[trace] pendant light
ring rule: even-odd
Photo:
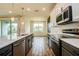
[[[14,4],[12,2],[12,14],[14,11]],[[11,20],[14,21],[14,16],[13,17],[12,15]]]
[[[22,16],[23,18],[23,14],[24,8],[22,8]],[[24,25],[24,22],[21,22],[22,25]]]

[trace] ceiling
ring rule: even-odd
[[[24,8],[23,13],[23,15],[30,16],[48,16],[49,15],[51,10],[52,10],[55,5],[55,3],[12,3],[14,4],[10,3],[0,3],[0,16],[22,16],[22,8]],[[42,8],[46,8],[45,12],[44,10],[43,12]],[[30,11],[27,11],[27,8],[30,8]],[[10,9],[12,12],[13,13],[9,13]]]

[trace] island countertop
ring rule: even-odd
[[[27,37],[32,34],[28,34],[23,36],[18,36],[12,39],[8,39],[4,37],[1,37],[0,40],[0,50],[2,48],[15,42],[22,39],[22,38]]]

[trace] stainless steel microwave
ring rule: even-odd
[[[58,25],[60,24],[64,24],[68,23],[72,21],[72,6],[69,6],[63,10],[62,13],[58,14],[56,18],[56,21]]]

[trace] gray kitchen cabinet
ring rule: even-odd
[[[68,52],[65,48],[62,47],[62,56],[72,56],[72,54]]]
[[[15,41],[10,44],[5,46],[2,48],[0,48],[0,56],[23,56],[27,55],[27,54],[30,50],[32,47],[33,35],[33,34],[30,35],[22,37],[19,39]]]
[[[12,56],[13,55],[12,52],[12,44],[11,44],[7,46],[2,48],[1,50],[0,48],[0,56]]]
[[[60,54],[59,47],[59,43],[60,42],[56,41],[55,37],[48,34],[48,45],[52,50],[56,56],[59,56]]]
[[[51,47],[51,39],[49,34],[48,36],[48,45],[50,49]]]
[[[27,55],[27,54],[30,50],[32,47],[32,46],[33,34],[30,35],[25,38],[25,55]]]
[[[61,46],[61,55],[64,56],[79,56],[79,48],[76,47],[71,45],[70,44],[65,42],[61,40],[60,39],[61,44],[60,42]]]
[[[29,49],[28,38],[29,37],[25,37],[25,56],[27,54],[29,50],[27,49]]]

